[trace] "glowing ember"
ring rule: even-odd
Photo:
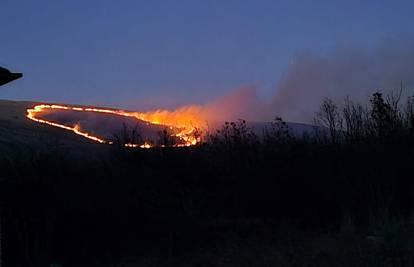
[[[39,104],[34,107],[27,110],[27,118],[36,122],[49,125],[71,131],[77,134],[94,141],[105,144],[112,144],[112,142],[93,135],[80,129],[79,125],[74,125],[73,127],[38,118],[37,116],[48,110],[64,110],[82,112],[90,112],[110,114],[135,118],[146,122],[152,124],[164,125],[176,130],[176,131],[172,136],[176,137],[180,142],[172,146],[181,147],[195,145],[200,142],[200,137],[197,133],[197,129],[201,124],[201,119],[197,117],[199,111],[197,106],[193,106],[187,107],[174,111],[158,110],[150,112],[132,112],[120,110],[106,109],[90,107],[82,107],[62,105]],[[125,144],[126,147],[152,148],[151,144],[146,142],[143,144]]]

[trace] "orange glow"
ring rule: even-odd
[[[200,142],[200,137],[196,135],[197,129],[201,126],[203,121],[200,115],[200,107],[196,106],[189,106],[174,111],[162,110],[158,110],[147,112],[134,112],[119,110],[90,107],[85,107],[62,105],[39,104],[32,108],[27,109],[27,118],[33,121],[71,131],[79,135],[99,143],[108,144],[112,144],[112,142],[93,135],[80,129],[79,125],[75,125],[72,127],[36,117],[47,110],[65,110],[83,112],[90,112],[111,114],[128,117],[132,117],[146,122],[150,124],[164,125],[175,130],[173,136],[177,138],[180,142],[172,146],[181,147],[195,145]],[[151,144],[146,142],[143,144],[125,144],[125,147],[129,147],[152,148]]]

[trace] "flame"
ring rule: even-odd
[[[188,106],[174,111],[162,110],[158,110],[147,112],[135,112],[120,110],[91,107],[84,107],[63,105],[45,104],[40,104],[28,109],[27,110],[27,118],[38,123],[45,124],[74,132],[76,134],[99,143],[106,144],[112,144],[112,142],[93,135],[80,129],[80,125],[74,125],[73,127],[38,118],[37,115],[48,110],[65,110],[83,112],[90,112],[111,114],[128,117],[132,117],[146,122],[150,124],[164,125],[170,127],[170,129],[176,129],[179,131],[173,134],[179,140],[183,142],[173,145],[179,147],[195,145],[200,142],[200,137],[196,133],[198,128],[202,125],[201,112],[201,108],[197,106]],[[143,144],[125,144],[125,147],[129,147],[133,148],[137,147],[144,148],[152,148],[151,144],[146,142]]]
[[[140,147],[141,148],[145,148],[147,149],[153,147],[152,145],[146,142],[145,143],[140,145],[138,144],[134,144],[130,143],[124,144],[125,147],[134,148]]]

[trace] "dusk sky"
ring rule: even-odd
[[[24,78],[1,88],[0,99],[23,99],[113,106],[138,109],[146,109],[156,107],[175,107],[183,104],[207,102],[242,86],[256,86],[260,97],[268,98],[274,95],[280,78],[295,55],[307,51],[317,54],[327,54],[337,46],[355,45],[367,48],[385,38],[404,35],[411,36],[414,28],[414,1],[301,1],[241,0],[193,1],[87,0],[82,1],[46,0],[1,0],[0,7],[1,38],[0,47],[0,64],[18,72],[24,72]]]

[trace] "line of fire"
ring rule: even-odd
[[[162,125],[166,130],[162,131],[164,135],[168,135],[171,141],[160,144],[159,142],[158,144],[153,140],[143,140],[140,142],[126,142],[122,144],[126,147],[133,148],[150,148],[156,146],[186,147],[198,144],[201,140],[199,132],[199,127],[193,123],[185,123],[184,120],[179,121],[175,120],[171,120],[168,111],[138,112],[92,107],[87,107],[49,104],[39,104],[31,108],[27,109],[27,118],[38,123],[44,124],[67,130],[90,140],[103,144],[108,144],[112,145],[115,142],[96,135],[81,128],[78,122],[73,125],[67,125],[41,117],[45,113],[49,111],[54,111],[59,112],[66,111],[86,113],[108,114],[136,119],[138,121],[144,122],[148,125]]]

